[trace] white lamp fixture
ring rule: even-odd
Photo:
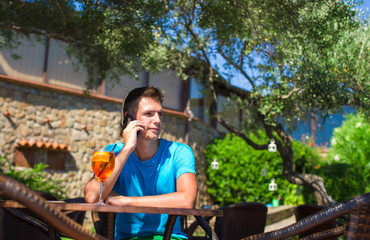
[[[268,151],[271,152],[276,152],[276,146],[275,141],[276,140],[272,139],[271,138],[270,143],[268,146]]]
[[[273,178],[272,177],[271,182],[269,185],[269,191],[276,191],[277,189],[277,184],[275,183],[275,179]]]
[[[213,169],[217,169],[215,170],[219,169],[219,162],[218,164],[217,159],[214,159],[212,163],[211,164],[211,168]]]

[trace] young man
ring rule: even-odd
[[[168,141],[164,139],[159,139],[159,135],[162,129],[162,123],[163,111],[162,107],[163,95],[156,87],[145,87],[132,90],[123,101],[121,112],[121,134],[125,143],[117,143],[114,149],[116,157],[115,168],[113,172],[103,185],[103,198],[105,202],[113,205],[136,206],[165,207],[193,208],[195,203],[197,190],[197,182],[195,174],[195,160],[191,148],[184,144]],[[151,214],[134,214],[118,213],[116,219],[116,234],[115,239],[138,239],[135,237],[146,237],[144,239],[160,239],[164,232],[167,219],[167,215]],[[85,200],[89,203],[97,202],[99,197],[99,182],[95,176],[87,184],[85,188]],[[182,231],[179,220],[177,220],[172,235],[172,239],[180,239],[187,237]],[[106,150],[111,150],[115,144],[106,146]],[[135,119],[129,119],[130,113]]]

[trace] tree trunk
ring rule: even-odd
[[[285,131],[278,131],[284,142],[284,147],[281,142],[278,142],[277,147],[283,161],[283,173],[287,180],[291,183],[298,185],[302,185],[307,187],[313,190],[318,205],[329,206],[334,204],[336,202],[328,194],[325,187],[322,177],[312,174],[304,174],[296,173],[293,169],[293,153],[291,144],[290,140],[286,140],[288,136]]]

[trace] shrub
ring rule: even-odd
[[[206,147],[205,155],[209,164],[207,171],[208,179],[207,184],[209,193],[214,203],[222,205],[236,203],[245,201],[250,202],[271,203],[272,199],[280,197],[282,204],[303,204],[303,197],[299,194],[300,190],[296,191],[299,186],[289,183],[283,175],[283,169],[282,160],[278,152],[272,153],[267,151],[255,150],[251,147],[241,138],[228,133],[224,139],[217,139]],[[293,145],[296,167],[300,169],[309,169],[319,163],[319,157],[312,149],[294,141]],[[278,187],[277,191],[269,191],[268,187],[273,177]],[[211,169],[211,164],[214,159],[217,159],[219,163],[219,170]],[[250,136],[253,140],[258,141],[257,137]]]
[[[363,193],[370,192],[370,163],[369,159],[370,153],[369,143],[370,131],[370,125],[363,113],[356,114],[350,114],[346,116],[346,119],[340,127],[335,129],[331,141],[331,148],[328,153],[327,162],[323,163],[323,167],[317,170],[317,173],[324,178],[325,184],[329,195],[330,195],[337,201],[341,201]]]
[[[333,163],[329,164],[324,164],[321,168],[317,170],[317,174],[323,177],[326,188],[329,195],[333,197],[338,203],[347,199],[351,198],[356,195],[362,194],[369,191],[368,189],[366,192],[366,187],[369,187],[370,182],[364,178],[362,174],[353,164],[343,163]]]
[[[42,163],[37,164],[32,168],[25,168],[21,169],[11,164],[10,160],[7,159],[6,156],[0,156],[0,172],[7,176],[8,176],[24,184],[30,188],[34,190],[49,193],[55,196],[56,198],[61,199],[65,198],[66,194],[65,193],[65,188],[60,180],[46,179],[46,171],[42,171],[49,166]]]

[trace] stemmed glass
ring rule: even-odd
[[[92,168],[94,172],[96,177],[98,178],[100,185],[100,189],[99,200],[96,204],[104,204],[102,197],[103,182],[111,175],[115,166],[115,156],[113,150],[112,151],[108,151],[104,149],[95,149],[93,155],[91,162]]]

